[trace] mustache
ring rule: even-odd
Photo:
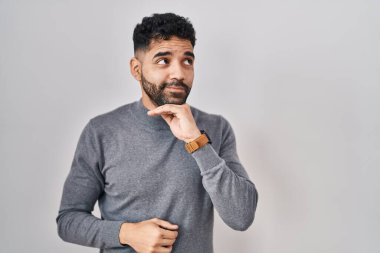
[[[162,84],[161,89],[162,90],[166,88],[167,87],[179,87],[183,88],[186,92],[189,92],[190,90],[189,86],[185,84],[185,83],[180,80],[176,80],[176,81],[168,83],[166,82]]]

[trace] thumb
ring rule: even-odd
[[[169,223],[168,221],[163,220],[156,218],[152,219],[153,222],[158,225],[162,227],[163,228],[171,230],[176,230],[178,229],[178,225]]]

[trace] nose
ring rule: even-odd
[[[182,65],[181,67],[181,63],[177,62],[173,62],[170,67],[170,80],[175,79],[180,80],[184,80],[185,76],[184,70]]]

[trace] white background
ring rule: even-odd
[[[224,115],[231,122],[236,135],[239,154],[242,162],[259,192],[259,202],[255,222],[245,233],[232,230],[216,215],[214,243],[215,252],[270,253],[345,253],[380,252],[380,247],[377,241],[380,233],[380,172],[380,121],[379,117],[380,67],[380,2],[376,0],[286,1],[282,0],[224,1],[152,1],[36,0],[32,1],[0,0],[0,142],[1,184],[0,232],[1,252],[98,252],[98,250],[63,242],[57,235],[55,219],[57,215],[63,183],[68,173],[80,133],[90,118],[140,98],[139,84],[129,74],[129,60],[133,53],[132,35],[134,27],[144,16],[170,11],[190,18],[197,32],[196,59],[196,77],[188,103],[205,111]]]

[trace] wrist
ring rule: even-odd
[[[185,146],[186,151],[191,154],[204,146],[209,143],[210,144],[211,144],[211,140],[210,138],[204,130],[200,130],[201,135],[193,140],[193,141],[186,143]]]
[[[129,245],[130,245],[129,235],[131,235],[133,230],[134,223],[130,223],[124,222],[120,227],[119,236],[119,240],[120,244],[124,246]]]
[[[194,134],[189,137],[183,140],[187,143],[191,142],[200,137],[202,133],[201,133],[199,129],[194,133]]]

